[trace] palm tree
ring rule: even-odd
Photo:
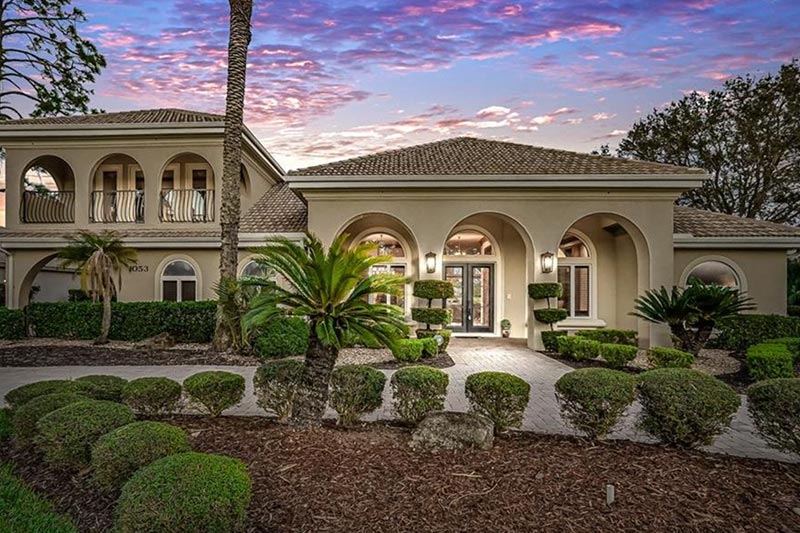
[[[346,235],[339,236],[326,251],[317,237],[308,234],[301,246],[286,239],[273,239],[258,251],[257,261],[283,278],[283,287],[262,277],[258,282],[262,290],[253,300],[244,320],[247,331],[284,316],[301,316],[308,320],[310,328],[310,341],[306,355],[303,382],[293,410],[293,421],[303,424],[319,424],[327,402],[330,376],[339,352],[348,337],[356,336],[368,344],[377,343],[388,346],[405,330],[402,309],[393,305],[370,303],[368,296],[374,294],[400,294],[406,281],[402,276],[391,274],[369,274],[370,267],[390,259],[384,256],[374,256],[375,243],[363,243],[348,248]]]
[[[238,256],[238,241],[240,210],[240,193],[239,186],[241,171],[241,150],[248,47],[251,39],[251,30],[252,0],[229,0],[230,10],[230,22],[226,103],[223,146],[223,165],[221,211],[220,283],[224,285],[237,276]],[[214,338],[214,347],[218,350],[226,350],[231,346],[230,329],[221,318],[218,318]],[[219,317],[223,317],[223,310],[220,309]]]
[[[99,233],[82,230],[75,235],[65,237],[69,244],[58,253],[64,267],[75,267],[80,276],[82,289],[91,294],[93,301],[101,300],[103,304],[102,326],[100,335],[95,341],[96,345],[107,343],[111,322],[111,301],[121,286],[122,280],[121,276],[122,270],[136,263],[136,250],[126,246],[116,232],[106,230]]]
[[[676,287],[651,290],[635,300],[635,311],[632,315],[652,323],[666,324],[670,329],[675,346],[680,349],[697,355],[705,346],[717,322],[755,307],[751,298],[743,295],[736,289],[712,284],[706,284],[698,279],[691,279],[687,288]]]

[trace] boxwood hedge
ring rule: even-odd
[[[714,346],[725,349],[735,350],[739,352],[745,352],[748,347],[765,341],[769,339],[789,337],[800,337],[800,317],[776,315],[745,314],[720,320],[715,326],[719,333],[713,342]]]
[[[0,531],[7,533],[77,533],[77,530],[69,519],[61,516],[55,512],[49,502],[39,496],[14,476],[10,465],[0,465]]]
[[[407,423],[414,424],[418,423],[431,411],[443,410],[449,381],[448,375],[440,370],[425,366],[409,366],[398,370],[392,375],[391,382],[394,404],[394,410],[400,420]]]
[[[778,449],[800,454],[800,378],[790,379],[773,379],[761,381],[750,386],[747,391],[749,411],[753,417],[757,430],[767,442]]]
[[[291,356],[305,355],[308,348],[310,332],[308,324],[302,317],[281,317],[259,328],[253,342],[253,348],[257,356],[263,359],[279,358]]]
[[[746,364],[748,372],[752,378],[758,381],[766,379],[781,378],[792,378],[794,375],[794,366],[796,357],[785,344],[769,344],[765,343],[755,345],[748,348],[746,355]]]
[[[576,333],[576,335],[592,340],[598,341],[605,344],[612,344],[637,346],[637,332],[633,330],[624,330],[604,328],[599,329],[583,330]]]
[[[56,393],[36,397],[21,406],[14,411],[13,418],[13,427],[14,435],[18,443],[23,444],[30,443],[35,436],[37,424],[40,419],[53,411],[74,403],[87,400],[87,397],[76,393]]]
[[[112,302],[112,319],[109,338],[113,340],[138,341],[163,333],[169,333],[179,342],[208,342],[212,339],[215,325],[216,301],[180,302],[161,302]],[[92,339],[99,336],[101,325],[102,304],[90,302],[50,302],[30,304],[27,309],[29,326],[34,336],[76,339]]]
[[[243,376],[234,373],[222,371],[204,371],[190,376],[184,380],[183,387],[191,403],[196,407],[214,417],[219,416],[225,410],[234,406],[240,402],[244,396],[245,390],[245,380]]]
[[[25,321],[25,315],[23,310],[13,309],[9,309],[4,307],[0,307],[0,339],[9,340],[14,340],[22,338],[26,336]]]
[[[529,401],[530,385],[519,377],[508,373],[493,371],[487,371],[468,375],[465,384],[465,394],[470,406],[470,410],[486,417],[493,421],[496,432],[502,432],[511,427],[517,427],[521,425],[524,411]]]
[[[34,398],[48,394],[63,393],[80,393],[84,390],[79,383],[69,380],[45,380],[24,385],[11,390],[5,396],[5,401],[10,405],[12,409],[16,409]]]
[[[357,423],[362,415],[379,408],[382,404],[382,395],[386,380],[386,376],[381,371],[365,365],[353,365],[336,366],[331,375],[330,382],[330,396],[329,400],[331,407],[338,413],[341,424],[350,425]]]

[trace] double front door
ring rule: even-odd
[[[453,320],[449,328],[457,332],[492,332],[494,321],[494,264],[466,263],[448,263],[444,264],[444,278],[453,283],[455,290],[455,297],[448,301],[448,306],[453,312]]]

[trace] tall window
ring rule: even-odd
[[[400,275],[405,277],[407,270],[407,258],[406,253],[400,241],[391,235],[384,233],[375,233],[366,236],[361,242],[371,242],[376,244],[377,248],[372,254],[376,256],[388,256],[392,259],[388,262],[375,265],[370,268],[370,275],[384,273],[388,273]],[[400,295],[382,294],[373,294],[369,296],[370,303],[394,304],[405,310],[406,299],[404,292]]]
[[[710,284],[733,288],[740,288],[741,284],[736,273],[732,267],[720,261],[713,260],[709,260],[701,263],[692,268],[687,278],[687,282],[693,279],[698,279],[706,284]]]
[[[462,230],[451,235],[446,242],[444,255],[451,256],[469,256],[490,255],[494,254],[493,248],[491,242],[488,237],[479,231],[471,230]]]
[[[562,239],[558,253],[558,281],[563,285],[563,294],[558,303],[560,307],[566,309],[569,317],[584,318],[591,316],[592,308],[592,260],[587,246],[582,240],[572,234],[568,234]]]
[[[184,301],[195,301],[197,296],[197,277],[194,267],[186,261],[181,260],[177,260],[168,264],[165,268],[161,276],[162,290],[162,300],[179,302]]]

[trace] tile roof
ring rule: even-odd
[[[163,109],[139,110],[105,113],[64,116],[18,119],[1,122],[0,126],[31,125],[82,125],[125,124],[168,124],[191,123],[216,123],[224,121],[224,116],[220,115],[173,108],[165,108]]]
[[[289,175],[324,176],[429,175],[538,175],[571,174],[581,175],[598,174],[705,174],[704,170],[656,163],[593,155],[539,147],[515,143],[467,137],[459,137],[451,139],[397,149],[291,171]]]
[[[240,233],[281,233],[304,232],[307,227],[307,206],[304,200],[295,192],[291,190],[287,184],[283,183],[274,186],[265,193],[248,211],[242,218],[240,225]]]
[[[796,227],[764,221],[686,207],[675,206],[674,210],[673,233],[678,234],[688,234],[694,237],[792,237],[800,239],[800,227]]]

